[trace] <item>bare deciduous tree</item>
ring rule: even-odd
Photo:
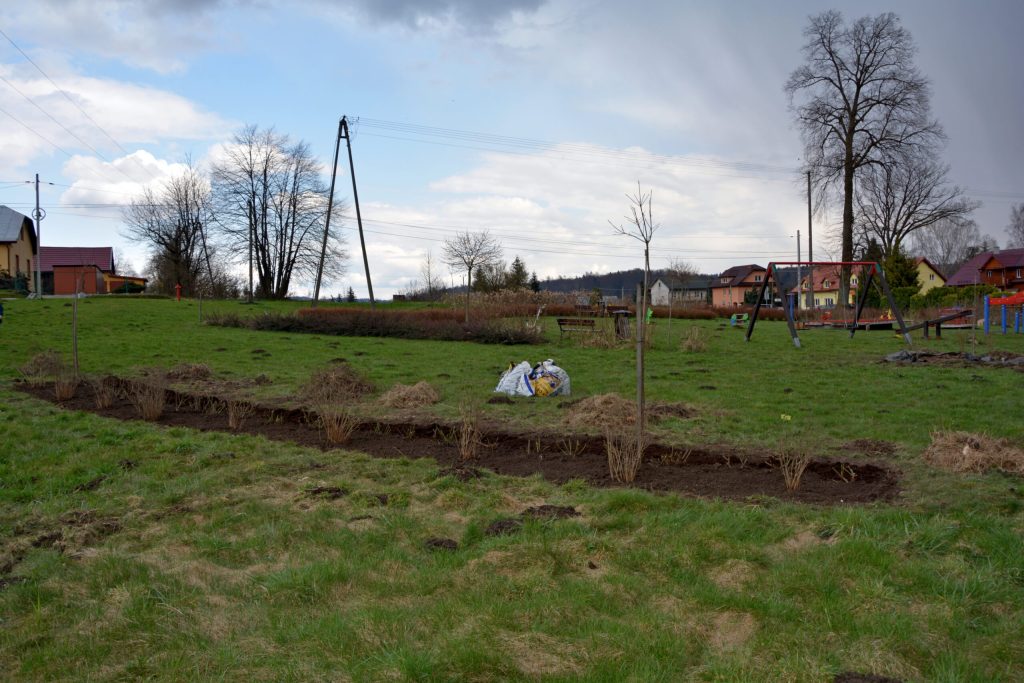
[[[1011,207],[1010,222],[1007,228],[1008,238],[1007,246],[1010,248],[1024,248],[1024,203]]]
[[[162,276],[159,282],[165,293],[174,293],[174,284],[181,284],[184,293],[190,297],[196,293],[203,275],[211,273],[209,254],[208,233],[211,220],[210,187],[208,183],[189,162],[187,170],[181,175],[172,178],[156,189],[147,188],[124,209],[125,237],[144,243],[150,248],[151,260],[161,264]]]
[[[875,165],[863,172],[856,194],[857,212],[856,231],[864,243],[873,238],[879,243],[885,258],[899,250],[905,239],[916,231],[942,221],[964,222],[980,203],[965,196],[962,188],[947,184],[948,166],[943,165],[931,154],[913,154],[901,156],[893,163]]]
[[[445,263],[453,268],[464,268],[467,273],[465,313],[465,321],[469,323],[469,312],[470,298],[473,281],[473,271],[480,268],[493,266],[501,261],[502,255],[502,246],[487,230],[477,232],[466,231],[458,233],[450,239],[445,241],[443,247],[443,258]]]
[[[804,140],[806,166],[818,183],[830,187],[841,185],[843,212],[841,239],[841,259],[848,262],[853,258],[855,174],[866,166],[882,163],[910,148],[929,149],[944,137],[941,128],[931,117],[929,83],[913,64],[915,49],[912,39],[895,14],[887,13],[859,19],[847,26],[838,11],[830,11],[811,17],[805,32],[804,63],[792,73],[785,87]],[[850,267],[844,266],[841,274],[840,301],[848,301]]]
[[[947,219],[939,221],[928,227],[913,233],[911,240],[911,251],[914,255],[926,258],[942,270],[946,276],[950,275],[971,257],[971,252],[984,242],[975,221]]]
[[[420,273],[423,280],[428,300],[433,300],[444,288],[443,280],[431,253],[433,252],[428,251],[421,266]]]
[[[642,455],[645,443],[646,416],[645,407],[645,374],[644,370],[645,352],[644,344],[647,303],[647,294],[649,290],[650,264],[649,253],[650,243],[659,226],[653,219],[652,208],[652,190],[644,193],[639,182],[635,196],[626,195],[631,204],[630,215],[625,216],[625,222],[617,224],[609,221],[616,234],[632,237],[644,244],[644,280],[640,299],[637,303],[637,334],[636,345],[637,373],[637,453]]]
[[[287,136],[249,125],[237,134],[213,166],[212,178],[219,230],[226,248],[236,260],[249,262],[250,289],[253,289],[253,270],[260,298],[285,298],[296,275],[314,276],[318,265],[327,209],[327,188],[322,181],[322,169],[305,142],[292,143]],[[325,276],[341,274],[347,256],[337,235],[330,235],[324,269]],[[339,202],[334,204],[332,222],[339,219],[345,207]]]

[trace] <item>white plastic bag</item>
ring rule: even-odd
[[[553,359],[548,359],[531,368],[529,362],[525,361],[511,367],[502,375],[494,393],[502,393],[512,396],[548,396],[569,395],[571,389],[569,375],[561,368],[555,365]]]
[[[524,361],[512,367],[511,367],[503,373],[495,390],[495,393],[503,393],[512,396],[533,396],[533,388],[529,381],[529,375],[531,371],[531,367],[528,361]]]

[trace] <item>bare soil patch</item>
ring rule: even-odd
[[[846,672],[835,675],[834,683],[903,683],[900,679],[893,678],[885,676],[866,673]]]
[[[978,355],[968,352],[938,352],[925,349],[913,350],[906,349],[888,355],[884,358],[885,362],[901,364],[920,364],[961,367],[972,367],[981,366],[1009,368],[1024,372],[1024,355],[1005,351],[994,351],[990,353]]]
[[[743,451],[735,447],[710,446],[686,449],[686,458],[678,457],[680,448],[652,442],[632,486],[654,491],[670,491],[710,498],[740,499],[768,495],[799,502],[822,504],[853,504],[892,499],[899,493],[899,472],[881,463],[817,457],[810,462],[796,491],[788,492],[773,453]],[[422,421],[391,422],[364,422],[356,428],[344,448],[383,458],[432,458],[441,465],[441,474],[450,474],[462,480],[477,478],[484,469],[505,475],[528,476],[539,474],[556,485],[578,479],[594,486],[620,487],[609,475],[604,438],[578,434],[513,433],[496,424],[483,426],[482,440],[486,444],[469,463],[460,460],[458,446],[450,437],[457,425]],[[253,413],[235,433],[245,433],[329,451],[335,448],[316,425],[315,415],[306,410],[255,404]],[[167,389],[167,407],[156,423],[208,431],[229,431],[225,400],[207,396],[197,408],[196,395]],[[98,409],[88,392],[81,390],[60,405],[65,409],[84,411],[115,419],[137,420],[137,413],[129,402],[118,397],[106,408]],[[39,399],[54,402],[52,385],[16,384],[19,389]],[[568,449],[560,446],[570,436],[575,447]],[[225,404],[222,410],[210,409],[218,401]]]
[[[425,541],[424,546],[427,550],[444,551],[453,551],[458,549],[458,543],[454,539],[446,538],[430,538]]]

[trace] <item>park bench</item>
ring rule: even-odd
[[[595,319],[591,318],[558,318],[557,322],[560,332],[560,338],[567,332],[595,332]]]

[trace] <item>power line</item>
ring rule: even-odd
[[[145,174],[150,176],[149,181],[156,177],[144,169],[118,141],[101,126],[65,91],[20,47],[16,44],[10,36],[0,29],[0,34],[61,94],[96,128],[108,139]],[[133,179],[133,183],[138,181]]]
[[[53,147],[63,153],[70,158],[74,156],[69,152],[50,140],[6,110],[0,107],[0,111],[28,130]]]

